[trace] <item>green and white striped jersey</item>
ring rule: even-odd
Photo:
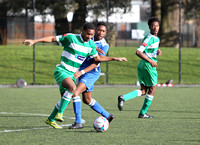
[[[157,61],[157,53],[160,41],[161,40],[157,37],[149,33],[149,34],[145,36],[143,40],[141,45],[140,46],[137,50],[138,50],[142,52],[148,57],[154,61],[158,62]]]
[[[98,54],[96,50],[96,46],[94,42],[91,40],[87,41],[89,42],[84,42],[81,36],[81,34],[69,34],[68,32],[68,34],[56,36],[57,42],[62,46],[64,46],[63,52],[61,58],[61,65],[65,67],[68,71],[75,73],[79,68],[84,61],[88,56],[93,57],[97,56]]]

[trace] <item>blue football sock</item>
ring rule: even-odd
[[[110,113],[107,112],[96,100],[92,99],[89,105],[92,109],[103,116],[103,117],[108,118]]]
[[[73,99],[73,105],[75,116],[76,118],[75,123],[82,123],[81,116],[81,100],[79,96],[75,97]]]

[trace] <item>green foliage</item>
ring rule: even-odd
[[[186,0],[184,4],[186,18],[190,20],[190,19],[194,19],[195,18],[198,22],[198,20],[200,17],[200,2],[195,0]]]
[[[19,45],[17,46],[0,46],[0,80],[0,84],[15,84],[18,78],[22,78],[29,84],[33,84],[33,51],[31,47]],[[137,80],[137,65],[140,60],[135,54],[137,47],[111,47],[109,51],[109,56],[122,57],[126,57],[128,60],[128,62],[108,62],[109,80],[109,84],[135,84]],[[62,53],[62,47],[55,45],[44,45],[36,44],[36,84],[55,84],[53,74],[56,64],[60,64],[60,57]],[[179,50],[175,48],[161,48],[163,55],[158,58],[158,68],[157,66],[158,74],[158,83],[165,83],[168,79],[173,79],[175,84],[179,83]],[[199,78],[200,78],[199,62],[200,58],[200,49],[192,48],[182,48],[182,55],[181,78],[183,84],[200,84]],[[101,66],[102,72],[106,73],[106,62],[102,62]],[[103,77],[101,77],[96,84],[103,84]]]
[[[117,95],[126,93],[139,88],[123,87],[96,87],[94,90],[93,95],[98,102],[109,112],[115,115],[115,118],[110,125],[106,133],[99,133],[95,132],[92,125],[95,118],[101,116],[94,111],[88,106],[82,103],[82,118],[86,121],[84,129],[78,130],[69,130],[67,126],[60,130],[53,129],[44,123],[44,121],[53,109],[55,104],[60,98],[57,87],[55,88],[0,88],[0,93],[1,99],[0,104],[1,108],[0,115],[1,120],[0,137],[0,141],[2,145],[11,144],[21,145],[56,144],[68,144],[73,145],[82,144],[86,145],[105,144],[118,144],[129,145],[131,144],[142,145],[146,144],[151,145],[163,144],[161,145],[195,145],[199,144],[199,132],[200,128],[199,123],[199,104],[200,100],[199,93],[199,88],[157,88],[155,97],[149,109],[148,113],[156,117],[153,119],[138,119],[137,117],[143,103],[144,97],[139,97],[125,102],[124,111],[119,111],[117,107]],[[64,116],[69,117],[74,117],[73,106],[71,102],[64,113]],[[69,125],[73,123],[74,119],[65,118],[65,122],[57,124],[64,125]],[[9,131],[11,132],[5,132],[5,130]]]

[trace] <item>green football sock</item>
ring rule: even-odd
[[[154,97],[155,96],[152,96],[148,94],[147,94],[144,101],[142,108],[140,112],[140,114],[145,115],[143,114],[147,113],[147,111],[149,108]]]
[[[141,96],[142,94],[141,90],[135,90],[127,94],[123,95],[124,102],[125,101],[126,101],[134,98],[138,96]]]
[[[56,107],[56,105],[54,109],[48,118],[50,121],[56,121],[54,119],[58,111],[58,109]]]
[[[67,91],[66,91],[63,96],[61,100],[59,110],[58,108],[58,113],[62,113],[62,115],[64,111],[68,105],[70,101],[73,94],[71,92]]]

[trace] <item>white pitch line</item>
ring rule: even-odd
[[[48,127],[46,128],[38,128],[24,129],[10,130],[6,130],[0,131],[0,133],[15,132],[27,131],[32,130],[39,130],[52,128],[53,127]],[[50,116],[46,114],[41,114],[27,113],[20,113],[6,112],[0,112],[0,114],[13,114],[24,115],[28,115],[43,116]],[[71,124],[62,124],[64,125],[59,125],[62,127],[71,126]],[[63,116],[63,118],[75,119],[75,117],[73,117]],[[87,123],[86,122],[83,118],[82,121],[83,123]]]

